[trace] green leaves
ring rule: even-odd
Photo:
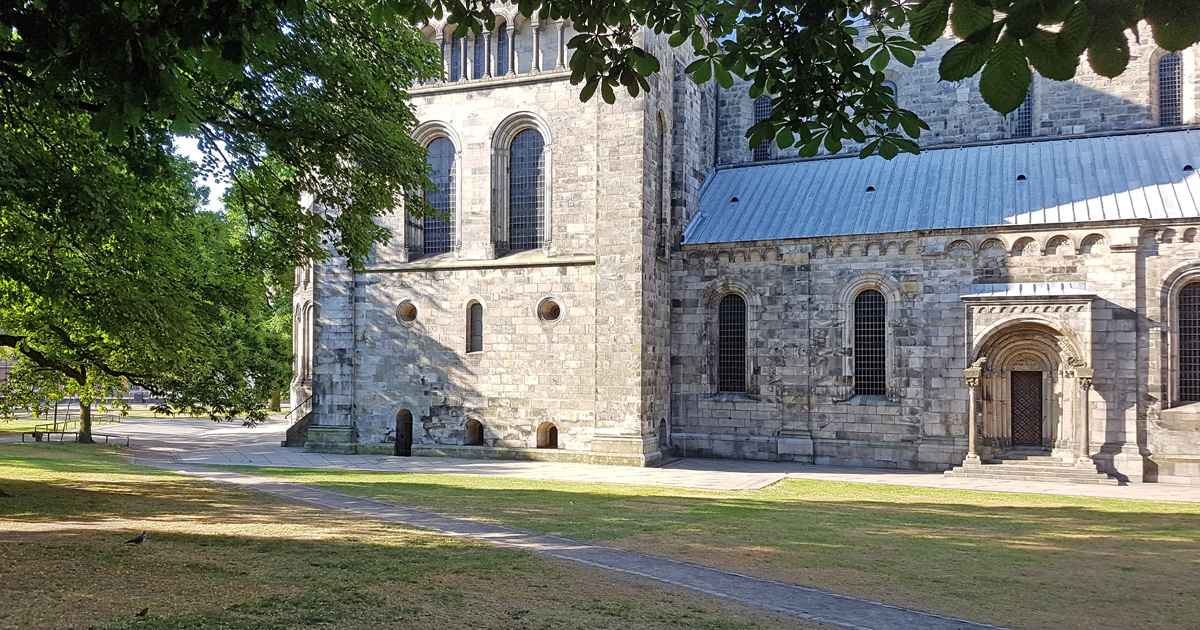
[[[1124,71],[1128,64],[1130,53],[1128,39],[1123,31],[1101,30],[1094,34],[1088,50],[1088,59],[1093,70],[1099,75],[1111,78],[1118,76]]]
[[[991,54],[991,43],[978,41],[961,41],[945,53],[939,66],[940,79],[944,81],[959,81],[975,75],[984,66]]]
[[[954,0],[950,18],[954,33],[959,38],[966,39],[979,32],[992,26],[993,20],[993,10],[989,0]]]
[[[992,50],[987,63],[982,72],[980,80],[980,92],[985,101],[994,109],[1003,114],[1007,114],[1018,108],[1025,99],[1032,79],[1032,73],[1020,44],[1004,35],[1000,39]]]
[[[932,43],[941,36],[945,29],[952,0],[921,0],[916,9],[911,12],[909,16],[913,41],[921,45],[927,45]]]
[[[1144,18],[1151,24],[1156,41],[1164,48],[1171,51],[1179,51],[1200,41],[1200,0],[1145,0]]]

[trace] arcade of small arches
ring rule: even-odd
[[[569,21],[544,19],[536,12],[531,16],[525,16],[513,11],[497,11],[496,23],[484,26],[481,32],[460,36],[455,33],[457,25],[434,21],[421,29],[425,40],[438,46],[443,64],[443,81],[430,80],[430,83],[452,83],[510,77],[519,75],[564,70],[569,62],[570,50],[566,44],[573,35]]]

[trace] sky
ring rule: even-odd
[[[221,198],[228,187],[228,183],[215,180],[209,177],[201,177],[196,180],[198,185],[209,188],[208,202],[204,209],[219,212],[225,210]],[[203,154],[198,150],[198,142],[195,138],[181,137],[174,137],[174,143],[176,152],[194,163],[199,164]]]

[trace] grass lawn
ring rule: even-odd
[[[26,415],[22,415],[18,417],[11,419],[0,418],[0,436],[10,435],[15,436],[25,432],[33,431],[35,425],[45,424],[51,422],[50,420],[36,418]]]
[[[604,628],[723,629],[814,627],[733,604],[579,566],[286,503],[252,491],[213,484],[124,462],[117,447],[43,444],[0,444],[0,489],[11,496],[0,501],[0,628],[184,629],[189,628],[274,630],[295,629],[453,628],[508,629]],[[145,529],[149,540],[139,547],[122,543]]]
[[[721,492],[477,477],[229,467],[233,470],[278,477],[342,492],[458,515],[470,516],[716,566],[748,574],[807,585],[981,621],[1023,628],[1200,628],[1200,505],[947,490],[790,480],[758,491]]]

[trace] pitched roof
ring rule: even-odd
[[[836,158],[724,168],[715,172],[703,186],[698,213],[685,230],[685,244],[898,232],[914,230],[1162,218],[1200,217],[1200,130],[1181,130],[925,150],[918,156],[903,154],[890,161],[879,158]]]

